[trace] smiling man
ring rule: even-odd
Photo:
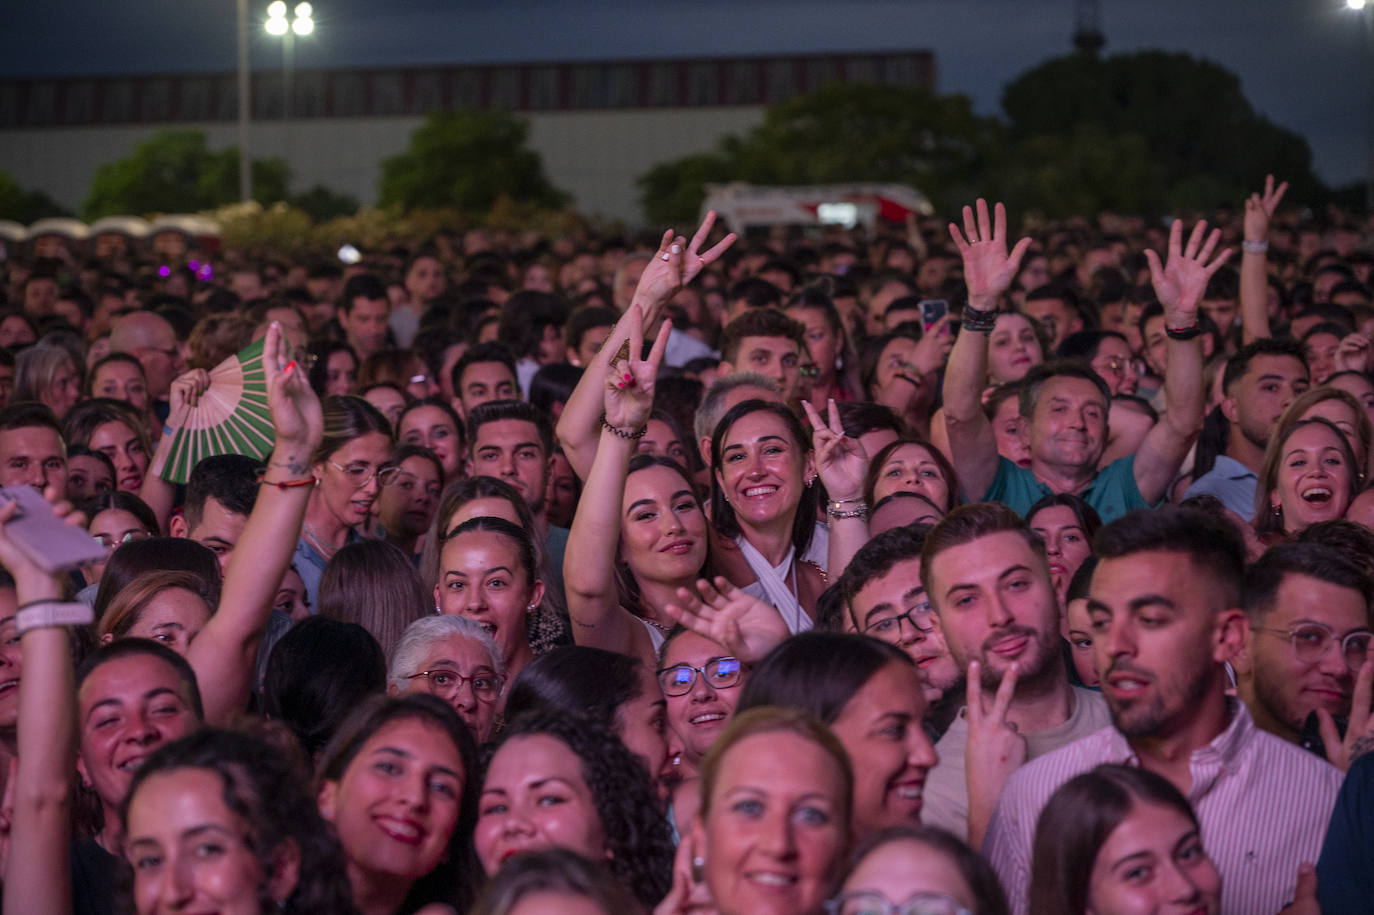
[[[963,208],[963,232],[951,224],[950,233],[963,259],[969,295],[962,316],[962,329],[951,351],[942,387],[950,456],[969,497],[1002,502],[1022,513],[1050,492],[1080,494],[1108,522],[1132,510],[1155,504],[1166,494],[1202,425],[1205,397],[1199,303],[1209,278],[1231,254],[1228,248],[1213,258],[1221,237],[1217,230],[1206,236],[1206,224],[1199,221],[1184,244],[1181,220],[1173,223],[1165,262],[1149,251],[1152,285],[1166,312],[1168,367],[1165,379],[1166,414],[1145,436],[1137,452],[1098,468],[1108,443],[1109,388],[1093,370],[1071,362],[1046,363],[1033,369],[1023,381],[1019,407],[1029,431],[1030,468],[1023,468],[999,455],[993,427],[982,410],[981,397],[988,375],[989,342],[1003,294],[1010,286],[1031,241],[1025,237],[1008,253],[1006,215],[1000,203],[991,219],[986,201],[978,200],[976,218],[972,207]]]
[[[924,583],[947,646],[959,670],[969,673],[969,694],[992,702],[1010,675],[1014,688],[1001,719],[975,729],[965,708],[936,745],[940,760],[927,779],[923,821],[966,837],[977,848],[1004,780],[1022,760],[1033,759],[1100,729],[1109,719],[1101,695],[1069,685],[1059,635],[1059,608],[1042,542],[1014,511],[992,502],[961,507],[940,521],[925,537],[919,580]]]
[[[1258,728],[1244,704],[1226,695],[1224,667],[1245,645],[1247,625],[1239,606],[1245,553],[1240,536],[1226,520],[1191,510],[1171,507],[1134,513],[1098,531],[1095,546],[1098,559],[1087,598],[1095,661],[1113,725],[1020,768],[1007,779],[988,830],[984,852],[997,871],[1016,913],[1026,915],[1033,833],[1040,813],[1055,790],[1070,778],[1105,763],[1138,765],[1169,779],[1193,804],[1209,854],[1223,876],[1222,913],[1277,912],[1293,898],[1301,862],[1315,862],[1343,775],[1339,769]]]
[[[1366,575],[1331,548],[1312,543],[1290,543],[1272,547],[1246,572],[1241,601],[1250,624],[1245,654],[1237,661],[1239,693],[1259,727],[1291,743],[1303,743],[1303,737],[1317,733],[1316,723],[1308,717],[1350,718],[1355,676],[1367,656],[1372,636],[1368,596],[1372,585]],[[1327,759],[1335,763],[1340,757],[1341,746],[1323,747]]]

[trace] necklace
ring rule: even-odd
[[[654,620],[641,616],[640,619],[650,626],[666,634],[671,633],[672,628],[664,625]]]
[[[304,537],[309,545],[314,549],[327,561],[338,551],[339,547],[329,545],[324,542],[308,523],[304,522],[302,524]]]

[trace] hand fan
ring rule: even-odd
[[[153,469],[164,479],[173,483],[187,483],[191,470],[205,457],[224,454],[241,454],[260,460],[267,458],[274,444],[274,431],[267,400],[265,372],[262,365],[264,340],[260,339],[218,365],[209,374],[211,382],[194,407],[182,404],[174,408],[168,420],[173,438],[164,466]]]

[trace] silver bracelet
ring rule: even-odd
[[[1254,240],[1246,239],[1242,241],[1242,249],[1244,253],[1253,254],[1265,254],[1270,246],[1266,240]]]
[[[25,605],[16,612],[15,619],[16,636],[21,636],[28,631],[39,628],[74,626],[91,624],[94,620],[94,612],[92,607],[82,602],[38,601]]]
[[[837,508],[837,502],[830,502],[827,507],[827,514],[830,518],[838,520],[857,518],[867,518],[869,513],[869,507],[864,501],[855,502],[856,507],[852,509],[842,510]],[[845,500],[853,503],[856,500]]]

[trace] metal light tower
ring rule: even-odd
[[[1098,0],[1077,0],[1073,44],[1079,52],[1095,57],[1105,44],[1105,37],[1101,29],[1100,18],[1100,8]]]
[[[1366,52],[1368,95],[1366,115],[1366,132],[1367,156],[1365,198],[1366,214],[1374,214],[1374,9],[1364,0],[1346,0],[1346,5],[1349,10],[1359,13],[1364,21],[1368,46]]]

